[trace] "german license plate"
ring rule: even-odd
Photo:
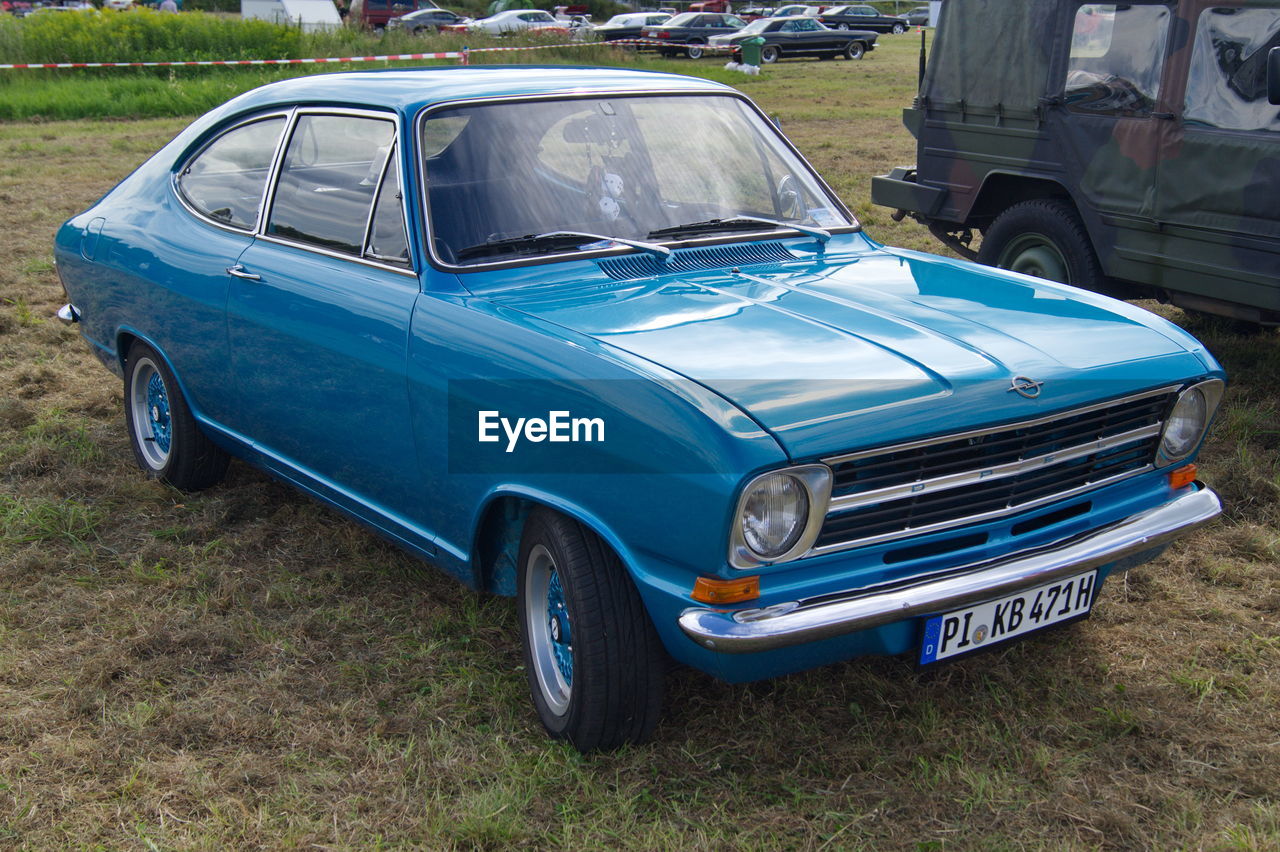
[[[1091,571],[1025,590],[1013,595],[933,617],[926,622],[921,646],[920,661],[923,665],[962,655],[986,648],[1058,623],[1085,616],[1090,612],[1096,586],[1096,571]]]

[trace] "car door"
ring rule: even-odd
[[[1242,3],[1200,3],[1184,9],[1193,38],[1190,48],[1175,56],[1185,64],[1185,92],[1180,94],[1181,120],[1164,121],[1165,143],[1156,170],[1157,217],[1163,230],[1155,261],[1163,267],[1162,280],[1170,287],[1228,301],[1280,309],[1280,185],[1280,108],[1267,102],[1266,61],[1268,52],[1280,45],[1280,0],[1246,0]]]
[[[219,131],[180,167],[174,183],[175,194],[182,207],[156,211],[153,221],[166,223],[151,230],[149,237],[180,248],[181,266],[171,265],[158,253],[149,260],[154,278],[163,286],[148,289],[146,311],[157,319],[152,340],[176,367],[193,408],[215,422],[226,423],[236,410],[227,338],[225,309],[231,280],[227,270],[254,240],[272,167],[289,118],[288,111],[276,110],[244,118]],[[121,298],[130,288],[119,287],[115,298]]]
[[[405,370],[409,324],[420,287],[411,267],[405,227],[394,119],[383,112],[299,110],[281,157],[263,226],[236,266],[227,311],[231,353],[239,403],[235,427],[267,456],[263,461],[290,476],[299,471],[334,489],[339,502],[353,494],[357,501],[400,512],[420,499],[417,458],[410,424]]]

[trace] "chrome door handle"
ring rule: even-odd
[[[243,279],[253,281],[260,281],[262,276],[248,272],[241,264],[236,264],[225,271],[232,276]]]

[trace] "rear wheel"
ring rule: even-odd
[[[836,29],[843,31],[848,31],[850,28],[849,24],[845,23],[840,23],[836,25]]]
[[[527,677],[534,703],[544,727],[554,738],[567,740],[582,752],[647,741],[660,715],[666,663],[665,653],[632,580],[619,559],[599,537],[574,520],[541,507],[529,514],[521,540],[517,598]]]
[[[863,58],[865,54],[865,47],[861,41],[852,41],[847,46],[843,55],[848,60],[859,60]]]
[[[770,64],[776,62],[780,57],[781,53],[778,47],[767,45],[761,48],[761,62],[764,64]]]
[[[206,437],[191,413],[176,379],[166,364],[150,346],[139,342],[130,347],[126,361],[124,385],[126,424],[137,464],[149,475],[182,490],[193,491],[209,487],[222,479],[229,463],[229,456]]]
[[[1064,201],[1056,199],[1039,199],[1014,205],[997,217],[984,236],[977,258],[978,262],[1033,276],[1089,289],[1098,289],[1104,282],[1104,276],[1086,230],[1072,206]]]
[[[702,58],[704,50],[700,43],[692,43],[685,50],[686,55],[691,59],[696,60]]]

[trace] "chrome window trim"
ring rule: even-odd
[[[226,125],[211,135],[193,152],[182,159],[172,173],[171,187],[181,206],[202,222],[234,234],[254,236],[262,222],[267,200],[273,188],[276,167],[281,155],[283,141],[289,134],[295,108],[274,108],[265,112],[254,114],[242,120]],[[228,133],[248,125],[274,118],[284,118],[285,120],[268,168],[264,190],[253,226],[246,229],[215,220],[196,209],[181,188],[180,179],[190,164],[204,153],[209,147]]]
[[[1033,419],[1013,421],[1001,425],[956,433],[952,433],[914,441],[864,450],[823,458],[823,462],[832,466],[859,459],[919,448],[1021,428],[1028,428],[1049,423],[1069,417],[1104,409],[1130,402],[1176,392],[1184,386],[1180,383],[1166,386],[1077,408],[1068,409]]]
[[[734,91],[682,89],[622,90],[601,89],[597,90],[497,96],[461,99],[432,104],[419,111],[413,120],[414,164],[419,181],[418,202],[422,210],[423,232],[429,265],[440,271],[454,274],[551,263],[571,259],[590,259],[633,253],[633,249],[625,248],[575,251],[467,265],[455,265],[443,261],[435,251],[424,158],[419,153],[423,125],[434,112],[486,104],[556,101],[632,97],[731,97],[746,105],[801,163],[838,211],[845,215],[851,224],[826,229],[834,234],[861,232],[862,226],[858,219],[820,174],[762,110],[744,94]],[[778,238],[779,233],[799,239],[812,239],[802,235],[775,230],[774,232],[738,233],[694,240],[672,240],[658,244],[677,247]]]
[[[288,246],[330,257],[389,271],[417,279],[411,246],[410,264],[408,268],[328,249],[309,243],[267,234],[266,228],[283,164],[284,155],[300,118],[310,115],[331,115],[367,118],[390,122],[394,130],[388,160],[384,161],[384,174],[392,154],[399,149],[402,143],[402,128],[395,111],[336,107],[294,107],[281,144],[277,151],[268,187],[269,193],[265,197],[254,234],[257,239],[275,244]],[[407,207],[402,193],[402,217],[407,231]],[[371,212],[377,196],[376,190],[369,206]],[[400,170],[401,185],[404,186],[404,173]]]
[[[1055,452],[1043,454],[987,468],[977,468],[930,479],[920,480],[863,492],[858,492],[833,498],[830,504],[830,512],[845,511],[868,505],[948,490],[980,482],[995,481],[1017,475],[1028,471],[1074,460],[1160,434],[1163,428],[1163,420],[1124,433]]]

